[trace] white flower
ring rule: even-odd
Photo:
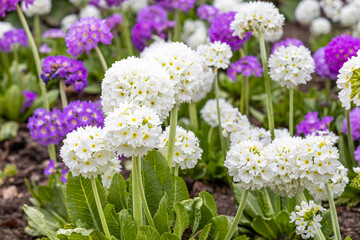
[[[91,5],[87,5],[87,6],[81,9],[79,14],[80,18],[90,17],[94,17],[100,19],[101,19],[101,14],[97,7]]]
[[[64,143],[60,150],[60,155],[66,165],[75,177],[81,175],[86,178],[92,178],[104,173],[110,169],[115,169],[120,170],[119,160],[116,156],[114,151],[111,151],[105,143],[104,136],[104,131],[100,128],[89,126],[84,128],[80,127],[70,133],[67,134]]]
[[[231,58],[233,54],[232,53],[231,48],[227,43],[223,43],[219,41],[215,41],[214,43],[210,43],[205,45],[201,45],[197,48],[196,52],[202,57],[206,65],[212,67],[225,69],[229,67],[230,62],[230,58]]]
[[[126,11],[130,8],[131,9],[133,13],[138,13],[139,11],[147,6],[148,6],[149,2],[148,0],[127,0],[129,1],[125,1],[121,4],[120,8]]]
[[[194,168],[200,158],[203,151],[199,145],[199,140],[192,131],[188,130],[188,131],[177,125],[176,133],[173,160],[173,165],[174,167],[177,163],[181,169],[187,169]],[[160,138],[159,150],[166,158],[167,156],[168,145],[169,133],[170,129],[168,126],[163,133]]]
[[[271,32],[272,31],[276,32],[280,30],[284,23],[285,19],[284,17],[275,6],[273,3],[267,2],[254,1],[242,5],[240,9],[238,10],[234,20],[231,24],[231,29],[234,30],[233,35],[238,36],[241,38],[244,37],[244,32],[253,32],[256,36],[259,31],[263,32],[267,31]]]
[[[23,11],[27,17],[31,17],[35,15],[45,15],[50,13],[52,5],[51,0],[35,0],[33,4],[29,4],[27,8],[26,5],[24,1],[22,2],[21,7]]]
[[[270,133],[266,129],[257,127],[250,127],[250,123],[246,123],[245,126],[230,134],[230,146],[233,146],[240,143],[244,141],[253,141],[262,143],[264,146],[270,143],[271,142],[271,138]]]
[[[206,97],[207,95],[212,89],[215,78],[215,76],[214,72],[212,68],[204,67],[204,73],[201,79],[201,85],[199,89],[200,90],[195,91],[193,96],[192,97],[192,102],[198,102]]]
[[[149,59],[154,59],[167,71],[170,76],[170,80],[174,83],[174,93],[176,105],[185,102],[190,102],[193,95],[200,87],[202,83],[200,80],[203,74],[203,63],[201,57],[193,50],[183,43],[177,42],[166,43],[164,42],[158,42],[152,44],[142,52],[141,57]]]
[[[74,14],[72,14],[65,16],[61,21],[61,28],[65,31],[69,30],[69,29],[72,25],[73,24],[78,20],[78,16]]]
[[[360,174],[360,167],[357,167],[353,168],[353,170],[356,174]]]
[[[281,86],[285,86],[288,88],[292,88],[300,84],[304,84],[311,79],[311,73],[313,73],[315,68],[315,63],[312,57],[310,51],[306,47],[302,46],[297,47],[292,45],[287,47],[283,46],[276,49],[271,55],[269,59],[269,73],[272,80],[279,82]]]
[[[273,180],[276,171],[276,167],[273,163],[269,161],[264,152],[264,146],[260,142],[248,141],[244,141],[231,147],[227,154],[224,166],[227,167],[229,175],[233,177],[233,182],[238,182],[243,188],[248,189],[261,189],[261,188],[269,185]]]
[[[283,34],[284,33],[282,28],[277,31],[265,31],[264,34],[264,40],[267,42],[271,42],[273,43],[278,41],[282,38]]]
[[[313,226],[314,224],[316,227],[321,229],[321,225],[320,223],[322,219],[321,215],[321,211],[322,212],[326,210],[320,205],[315,204],[311,199],[308,203],[304,201],[301,202],[301,206],[296,206],[295,210],[297,211],[293,211],[290,216],[290,223],[295,222],[296,228],[296,234],[301,236],[303,239],[307,239],[314,236],[316,233],[316,231]]]
[[[4,33],[5,33],[11,30],[12,28],[13,30],[13,25],[12,27],[11,23],[5,22],[0,21],[0,40],[3,37]]]
[[[189,46],[193,49],[196,49],[199,45],[204,44],[208,41],[208,36],[207,32],[208,32],[207,28],[204,22],[199,20],[191,20],[189,19],[184,22],[184,30],[182,36],[182,40]]]
[[[302,0],[298,5],[295,10],[295,17],[298,22],[303,25],[308,25],[315,19],[321,15],[320,6],[317,0]]]
[[[359,17],[358,13],[359,9],[357,8],[355,4],[350,3],[350,4],[347,5],[341,8],[340,14],[339,19],[340,17],[340,23],[345,27],[350,27],[354,25],[359,21]]]
[[[348,169],[344,167],[344,166],[340,164],[337,168],[335,172],[329,182],[329,185],[334,197],[336,197],[340,196],[343,192],[349,180],[347,176]],[[313,182],[315,183],[306,186],[306,188],[316,201],[322,200],[326,200],[328,199],[328,195],[326,190],[326,186],[324,182]]]
[[[316,18],[316,19],[312,21],[310,28],[312,34],[316,36],[324,34],[329,34],[331,31],[331,23],[328,19],[321,17],[320,18]]]
[[[161,120],[164,120],[169,114],[175,103],[174,96],[174,88],[173,83],[170,79],[168,74],[155,60],[142,59],[134,57],[128,57],[128,58],[114,63],[106,72],[102,84],[102,104],[104,112],[107,114],[125,102],[132,102],[141,106],[145,106],[154,110],[159,116]]]
[[[241,8],[241,7],[244,3],[243,4],[243,0],[214,0],[213,6],[220,10],[221,12],[226,13],[230,11],[236,11]]]
[[[337,77],[337,86],[340,90],[339,94],[339,98],[341,102],[343,107],[348,110],[350,109],[351,105],[350,103],[353,102],[356,106],[360,106],[360,89],[358,85],[360,69],[360,51],[358,51],[356,56],[351,57],[348,61],[344,63],[343,67],[339,70],[339,74]]]
[[[344,4],[342,0],[320,0],[320,5],[322,8],[326,16],[332,20],[334,22],[338,22],[340,19],[340,12]]]
[[[114,175],[118,172],[120,171],[116,169],[115,168],[115,163],[114,165],[109,168],[111,169],[109,169],[102,174],[101,177],[102,181],[102,185],[107,188],[110,188],[113,178]],[[118,164],[118,166],[122,166],[120,165]]]
[[[211,99],[207,101],[204,106],[201,110],[200,112],[202,117],[206,123],[207,123],[212,127],[217,127],[218,125],[217,106],[216,99]],[[219,101],[220,117],[222,117],[224,113],[224,111],[229,109],[233,109],[234,107],[224,99],[220,98]]]
[[[320,136],[324,138],[327,142],[331,142],[332,144],[336,144],[339,138],[335,133],[329,130],[325,130],[327,131],[321,131],[313,132],[309,135],[312,136]]]
[[[160,119],[153,109],[148,108],[145,106],[140,106],[131,102],[129,103],[124,102],[114,109],[114,111],[109,113],[105,120],[105,138],[108,145],[113,151],[117,151],[119,155],[124,155],[125,157],[129,157],[133,155],[138,156],[143,156],[149,151],[158,146],[159,141],[159,137],[161,133]]]

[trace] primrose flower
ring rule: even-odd
[[[26,6],[26,2],[22,2],[21,6],[22,10],[25,14],[27,17],[31,17],[35,15],[45,15],[50,13],[52,5],[51,0],[34,0],[32,5],[30,5]]]
[[[304,0],[300,1],[295,10],[295,17],[298,22],[303,25],[308,25],[315,19],[321,15],[321,11],[319,2],[316,0]]]
[[[14,28],[8,31],[3,34],[2,38],[0,38],[0,50],[4,52],[10,52],[13,47],[20,45],[26,47],[28,46],[28,39],[26,34],[24,30],[22,29]]]
[[[246,56],[231,64],[228,70],[227,71],[229,78],[235,82],[238,74],[239,76],[240,74],[244,76],[249,77],[253,75],[256,77],[261,77],[263,71],[261,63],[259,62],[257,57],[255,56]]]
[[[228,67],[230,63],[230,59],[233,55],[230,47],[227,43],[221,43],[220,41],[216,41],[213,43],[198,46],[197,51],[198,54],[202,57],[205,62],[206,65],[212,67],[225,69],[228,68]]]

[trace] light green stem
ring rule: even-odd
[[[216,68],[214,68],[214,72],[215,76],[214,85],[215,85],[214,87],[216,99],[217,109],[218,127],[218,129],[220,141],[222,151],[224,160],[225,162],[226,155],[225,151],[225,147],[224,138],[222,134],[221,117],[219,102],[220,94],[218,80],[218,69]]]
[[[224,239],[225,240],[230,240],[232,237],[234,233],[242,215],[243,211],[245,207],[246,202],[249,190],[244,190],[240,203],[238,207],[238,209],[236,215],[232,224]]]
[[[63,109],[68,106],[68,103],[66,93],[64,87],[65,87],[64,84],[65,84],[63,79],[59,81],[59,85],[60,95],[61,100]]]
[[[273,108],[272,101],[271,88],[270,79],[268,73],[267,57],[265,43],[263,34],[260,30],[258,33],[258,38],[260,47],[261,57],[263,69],[263,74],[265,82],[266,94],[267,108],[268,122],[271,135],[271,138],[274,139],[274,121]]]
[[[327,183],[325,184],[328,197],[328,201],[329,201],[331,217],[333,230],[334,234],[335,240],[341,240],[341,236],[339,224],[337,215],[335,203],[333,198],[333,194],[329,185],[329,183]]]
[[[314,223],[313,221],[312,224],[312,225],[314,229],[315,229],[317,233],[317,237],[321,240],[326,240],[326,239],[321,229],[318,228]]]
[[[207,140],[208,144],[208,150],[209,148],[208,155],[209,159],[211,159],[212,155],[212,151],[210,151],[212,148],[212,142],[214,129],[212,126],[208,132]]]
[[[303,201],[307,202],[307,200],[304,194],[304,192],[298,192],[295,196],[296,201],[298,205],[301,205],[302,200]]]
[[[168,164],[170,168],[172,167],[172,163],[174,152],[175,141],[176,135],[177,122],[178,116],[178,105],[175,105],[173,109],[171,110],[170,115],[170,129],[168,143],[167,156],[166,154]]]
[[[294,88],[290,88],[289,91],[289,109],[289,131],[291,136],[295,135],[294,134]]]
[[[193,128],[197,130],[198,130],[199,126],[198,125],[198,119],[196,107],[196,103],[191,102],[188,107],[189,107],[189,111],[190,123]]]
[[[113,34],[116,48],[117,52],[117,60],[120,60],[122,57],[122,53],[120,41],[118,34],[116,31],[113,31]]]
[[[41,26],[40,17],[37,13],[35,16],[34,14],[34,24],[35,38],[37,46],[40,46],[41,42]]]
[[[346,113],[347,130],[347,139],[348,143],[349,153],[351,157],[351,161],[353,164],[354,156],[354,152],[355,150],[353,138],[351,125],[350,118],[350,110],[344,110],[346,111],[345,115]]]
[[[50,144],[49,146],[48,144],[48,151],[50,159],[53,159],[55,162],[56,164],[57,160],[55,146],[54,144]]]
[[[240,110],[241,114],[245,114],[245,98],[246,92],[245,81],[245,77],[244,79],[243,75],[239,75],[239,77],[242,81],[240,82],[242,82],[241,91],[240,106]]]
[[[104,213],[102,207],[98,192],[95,178],[91,178],[91,184],[95,199],[96,204],[99,214],[103,229],[107,238],[108,239],[112,238],[111,237],[106,221]]]
[[[142,173],[138,173],[139,169],[138,162],[136,156],[133,155],[132,158],[132,190],[133,210],[133,216],[135,224],[137,229],[141,226],[143,225],[142,207],[141,194],[139,179],[138,175]]]
[[[131,42],[129,29],[129,25],[126,13],[125,11],[122,11],[122,33],[124,37],[125,41],[126,49],[127,47],[128,56],[132,56],[134,54],[133,51],[133,47]]]
[[[174,169],[174,176],[178,176],[179,172],[179,166],[176,162]]]
[[[245,108],[246,116],[249,117],[249,103],[250,99],[249,84],[249,77],[245,77],[245,95],[246,93],[245,98]]]
[[[176,10],[175,13],[175,20],[176,24],[174,28],[174,42],[180,42],[181,40],[181,23],[180,14],[180,10]]]
[[[137,157],[135,157],[137,162],[138,168],[138,178],[141,197],[141,199],[146,217],[148,221],[149,225],[155,228],[155,225],[151,215],[151,213],[148,206],[145,194],[142,177],[141,164],[141,157],[139,156]]]
[[[108,69],[107,64],[103,55],[100,50],[98,46],[95,48],[96,54],[97,54],[100,61],[102,67],[105,73]]]

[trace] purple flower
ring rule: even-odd
[[[110,44],[113,37],[110,30],[111,30],[104,20],[102,20],[92,17],[86,17],[81,19],[76,22],[71,26],[67,35],[65,39],[66,45],[68,48],[67,52],[75,57],[85,52],[88,54],[92,49],[97,47],[100,42],[104,44]]]
[[[356,55],[356,53],[360,48],[360,39],[350,36],[343,34],[334,38],[333,38],[325,48],[325,61],[329,68],[329,72],[336,75],[339,74],[339,70],[348,59],[349,58]]]
[[[23,110],[24,110],[30,107],[35,99],[37,98],[37,94],[36,93],[31,91],[26,90],[22,92],[24,93],[23,94],[25,98],[23,105]]]
[[[105,19],[106,23],[109,27],[110,29],[114,29],[116,25],[121,25],[122,23],[122,18],[121,14],[114,14]]]
[[[28,40],[25,31],[22,29],[14,28],[4,33],[2,38],[0,40],[0,50],[6,52],[10,52],[12,46],[16,44],[19,44],[25,47],[27,47],[28,43]]]
[[[298,46],[296,47],[302,46],[304,45],[302,41],[298,39],[294,38],[287,38],[285,39],[273,44],[273,46],[271,52],[272,53],[278,48],[281,46],[287,47],[292,45],[294,46]]]
[[[337,79],[337,75],[335,74],[330,73],[329,68],[325,61],[325,47],[321,47],[323,48],[319,48],[313,55],[313,56],[315,63],[315,70],[318,75],[322,77],[327,78],[334,80]]]
[[[42,36],[44,37],[42,38],[65,38],[66,34],[66,32],[64,30],[56,28],[54,28],[44,32]]]
[[[357,162],[358,160],[359,165],[360,163],[360,146],[358,146],[354,152],[354,157]]]
[[[63,113],[64,120],[67,122],[67,132],[70,132],[79,127],[84,127],[89,125],[93,126],[102,127],[104,126],[104,116],[100,104],[89,101],[90,102],[82,101],[75,101],[70,103],[67,107],[64,108]]]
[[[350,122],[353,138],[355,140],[360,140],[360,108],[354,108],[350,113]],[[343,126],[343,131],[346,135],[347,133],[347,124],[346,119],[344,119]]]
[[[167,10],[174,10],[176,9],[181,10],[187,12],[194,7],[195,1],[197,0],[154,0],[154,1]]]
[[[62,112],[60,110],[54,109],[52,111],[48,111],[45,109],[41,109],[39,108],[34,111],[34,114],[30,117],[27,125],[29,129],[31,137],[36,140],[41,144],[46,146],[52,143],[57,145],[67,133],[66,128],[67,130],[66,122],[64,121]]]
[[[249,76],[253,75],[256,77],[261,77],[263,71],[262,66],[259,62],[256,56],[247,56],[243,58],[233,63],[232,63],[227,71],[228,77],[234,81],[236,81],[237,74],[241,74],[247,77],[251,77]]]
[[[199,18],[199,19],[209,21],[207,22],[212,23],[214,19],[218,16],[219,12],[219,10],[215,7],[210,5],[204,4],[206,5],[203,5],[198,8],[197,9],[197,14]]]
[[[233,20],[234,20],[236,13],[237,12],[227,12],[229,13],[224,13],[219,15],[213,20],[211,25],[209,29],[209,34],[210,40],[211,42],[220,41],[226,43],[235,51],[235,50],[239,50],[246,41],[250,39],[251,33],[245,33],[245,38],[241,39],[237,36],[233,36],[233,34],[234,30],[230,29],[230,25]]]
[[[24,1],[25,3],[26,8],[27,8],[29,4],[33,4],[34,0],[0,0],[0,17],[4,18],[6,16],[6,12],[10,12],[16,10],[16,5],[21,2]]]
[[[46,176],[49,175],[53,174],[56,170],[55,163],[55,162],[52,158],[49,162],[49,163],[46,168],[45,167],[44,173]]]
[[[39,48],[39,52],[45,54],[47,54],[51,52],[53,50],[46,44],[42,44]]]
[[[81,61],[76,59],[72,59],[68,57],[60,55],[56,57],[54,56],[50,56],[44,59],[42,64],[42,68],[41,77],[46,84],[50,80],[58,80],[63,79],[66,86],[74,85],[74,91],[81,92],[88,84],[87,79],[88,73],[84,65]]]
[[[67,181],[69,169],[65,167],[65,169],[64,167],[61,171],[61,175],[62,175],[60,178],[62,182],[67,183]]]
[[[332,116],[328,116],[324,117],[320,120],[318,117],[318,112],[309,112],[308,114],[304,116],[304,120],[299,123],[300,124],[296,126],[297,131],[297,135],[305,134],[303,135],[305,136],[314,132],[320,131],[324,131],[328,130],[329,124],[333,121],[333,117]]]

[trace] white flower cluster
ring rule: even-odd
[[[68,31],[71,26],[78,20],[78,16],[75,14],[71,14],[66,16],[61,20],[61,27],[64,31]]]
[[[149,151],[158,146],[160,134],[161,134],[161,121],[155,111],[145,106],[139,106],[131,102],[129,103],[122,103],[119,107],[114,109],[114,111],[109,113],[105,120],[105,138],[108,145],[113,151],[117,151],[127,157],[134,155],[137,156],[143,156]]]
[[[316,18],[316,19],[312,21],[310,28],[311,33],[315,36],[321,35],[324,34],[328,34],[330,33],[332,28],[331,23],[328,19],[321,17],[320,18]]]
[[[226,13],[232,11],[236,11],[240,9],[244,3],[243,4],[243,0],[214,0],[213,6],[220,10],[222,13]]]
[[[320,0],[320,5],[322,8],[326,16],[332,20],[334,23],[339,22],[340,18],[340,14],[342,7],[343,9],[344,2],[341,0]]]
[[[283,46],[276,49],[271,55],[269,59],[269,73],[271,78],[275,81],[279,82],[281,86],[285,86],[288,88],[292,88],[300,84],[304,84],[311,79],[311,73],[313,73],[315,69],[315,63],[312,57],[310,51],[306,47],[302,46],[297,47],[292,45],[287,47]]]
[[[184,21],[184,31],[182,35],[182,40],[189,46],[193,49],[196,49],[199,45],[204,44],[209,41],[208,40],[208,31],[206,26],[204,22],[199,20],[189,20],[191,19]]]
[[[174,167],[177,163],[181,169],[187,169],[194,168],[200,158],[203,151],[199,145],[199,140],[192,131],[188,130],[188,131],[177,125],[176,133],[174,150],[173,161],[173,165]],[[168,142],[170,129],[168,126],[163,133],[160,138],[159,151],[167,158]]]
[[[173,82],[169,79],[169,74],[153,60],[143,59],[132,57],[116,62],[106,71],[102,84],[102,96],[101,94],[103,110],[106,114],[113,111],[116,108],[125,102],[132,102],[141,106],[145,106],[154,110],[159,116],[161,120],[164,120],[169,114],[175,103],[174,98]]]
[[[130,10],[134,13],[138,13],[139,11],[147,6],[148,6],[149,2],[148,0],[127,0],[129,1],[125,1],[121,4],[120,8],[126,12],[128,12]]]
[[[258,32],[263,32],[267,31],[271,32],[275,32],[279,31],[282,27],[284,23],[285,19],[284,17],[275,6],[273,3],[268,2],[254,1],[242,5],[235,16],[234,20],[231,24],[231,29],[234,30],[233,35],[239,36],[240,38],[244,37],[244,32],[253,32],[256,36]]]
[[[266,42],[270,42],[273,43],[278,41],[282,38],[284,33],[282,28],[277,31],[265,31],[264,34],[264,39]]]
[[[272,181],[274,177],[276,168],[275,164],[269,161],[269,159],[265,156],[264,147],[262,143],[253,141],[244,141],[231,147],[227,154],[224,166],[227,167],[229,175],[233,177],[233,182],[238,182],[243,188],[248,189],[260,189],[264,187],[269,185]]]
[[[199,80],[201,83],[199,90],[195,91],[193,96],[192,97],[192,102],[198,102],[206,97],[208,93],[212,90],[213,84],[215,79],[215,75],[213,69],[208,67],[204,67],[204,73],[202,77]]]
[[[310,23],[321,15],[320,5],[318,1],[316,0],[302,0],[297,6],[295,10],[295,17],[298,22],[303,25],[309,25]]]
[[[231,58],[233,54],[231,50],[231,48],[227,43],[223,43],[219,41],[215,41],[215,42],[204,45],[199,45],[196,51],[203,59],[206,65],[212,67],[224,69],[228,68],[228,67],[230,63],[230,58]]]
[[[60,150],[60,154],[65,164],[73,174],[73,176],[77,176],[81,175],[86,178],[96,177],[100,174],[112,175],[121,168],[119,161],[115,153],[108,148],[106,142],[105,144],[104,131],[100,128],[88,126],[84,128],[80,127],[68,134],[67,134],[63,145]]]
[[[358,13],[359,9],[355,4],[351,3],[341,8],[340,14],[339,16],[341,25],[345,27],[350,27],[354,25],[359,21],[359,17]]]
[[[308,203],[304,201],[301,202],[301,206],[296,206],[295,208],[296,212],[292,212],[290,216],[290,223],[295,222],[296,228],[296,234],[301,235],[302,239],[307,239],[315,236],[316,232],[316,228],[321,229],[321,225],[320,223],[322,219],[321,215],[321,211],[322,212],[326,210],[320,205],[315,204],[311,199]]]
[[[176,105],[185,102],[190,102],[193,95],[201,86],[201,81],[199,81],[203,76],[203,62],[200,56],[193,50],[184,44],[179,42],[166,43],[164,42],[156,42],[151,45],[142,52],[142,57],[148,59],[154,59],[169,73],[170,79],[174,84],[174,94]]]
[[[0,21],[0,40],[3,37],[4,33],[5,33],[11,30],[12,28],[13,30],[13,25],[12,27],[11,23],[5,22]]]
[[[23,11],[27,17],[31,17],[35,15],[45,15],[50,13],[51,11],[52,4],[51,0],[35,0],[33,4],[29,4],[26,8],[26,5],[24,1],[22,2],[21,7]]]
[[[92,5],[88,5],[86,6],[80,10],[79,16],[81,20],[81,18],[90,17],[94,17],[100,19],[101,19],[101,15],[100,10],[96,7]]]
[[[212,127],[217,127],[218,125],[217,108],[217,104],[216,99],[211,99],[206,102],[204,106],[201,110],[200,113],[201,113],[201,117]],[[224,99],[220,97],[219,101],[220,117],[222,119],[227,111],[234,108],[233,106]]]

